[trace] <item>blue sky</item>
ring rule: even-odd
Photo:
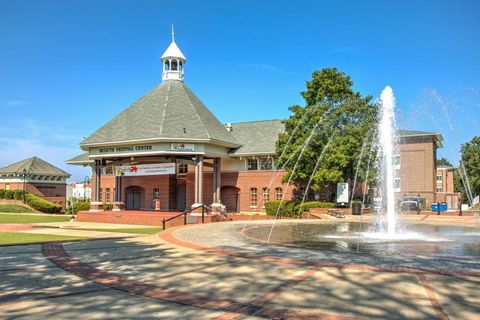
[[[397,116],[400,127],[407,129],[438,131],[444,136],[444,148],[438,152],[457,164],[459,146],[480,133],[480,42],[478,38],[480,27],[480,1],[474,1],[176,1],[50,1],[0,0],[0,167],[35,154],[73,173],[73,179],[81,180],[90,170],[66,165],[62,162],[80,153],[78,143],[161,81],[161,66],[159,58],[170,42],[170,24],[174,23],[177,42],[187,58],[185,82],[223,123],[288,117],[288,105],[304,103],[299,93],[314,70],[335,66],[352,77],[355,89],[366,95],[377,97],[387,84],[393,87],[397,100]]]

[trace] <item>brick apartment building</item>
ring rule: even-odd
[[[162,56],[163,70],[163,82],[80,143],[84,153],[66,162],[70,164],[88,165],[93,168],[92,184],[94,188],[92,210],[99,210],[103,203],[112,203],[116,210],[125,209],[129,210],[152,209],[159,203],[161,210],[168,211],[188,209],[197,204],[208,204],[223,203],[230,212],[253,212],[264,211],[263,205],[265,201],[292,197],[293,188],[281,183],[285,171],[274,171],[275,147],[278,136],[285,128],[280,120],[272,120],[236,123],[224,125],[213,115],[183,82],[185,57],[173,40]],[[436,172],[435,167],[436,149],[441,146],[441,138],[438,134],[405,131],[400,154],[398,193],[414,192],[431,201],[435,200]]]
[[[66,188],[66,181],[70,176],[70,174],[47,162],[37,157],[32,157],[7,166],[0,169],[0,189],[11,190],[24,190],[28,192],[42,197],[61,206],[65,210]]]

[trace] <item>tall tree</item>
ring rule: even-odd
[[[292,113],[290,117],[284,121],[286,131],[280,135],[276,146],[278,167],[285,167],[287,174],[284,178],[284,182],[290,182],[298,187],[309,187],[316,191],[324,187],[339,182],[350,182],[351,187],[359,167],[360,169],[356,178],[360,181],[365,180],[366,169],[369,158],[373,164],[374,157],[370,156],[373,131],[376,123],[377,109],[376,105],[371,103],[371,96],[364,97],[358,92],[352,90],[353,83],[350,77],[334,68],[326,68],[312,73],[312,79],[306,83],[306,91],[301,93],[306,103],[304,107],[297,105],[288,108]],[[309,185],[310,176],[312,180]]]
[[[462,144],[461,149],[461,162],[458,171],[462,184],[456,182],[462,192],[463,199],[467,198],[470,202],[474,196],[480,195],[480,137],[476,136],[466,143]]]

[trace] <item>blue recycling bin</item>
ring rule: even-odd
[[[447,211],[448,208],[447,203],[443,202],[441,203],[432,203],[431,206],[431,211],[434,212],[442,212]]]

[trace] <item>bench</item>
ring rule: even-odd
[[[344,218],[346,217],[345,213],[346,212],[341,210],[335,209],[328,209],[328,214],[332,216],[335,216],[337,218]]]

